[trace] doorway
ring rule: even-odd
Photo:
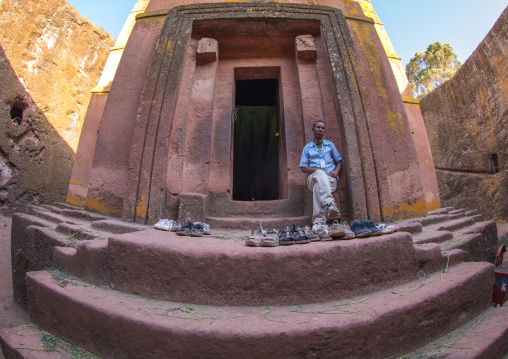
[[[278,95],[278,79],[256,79],[254,80],[236,80],[235,101],[233,171],[233,200],[242,201],[274,200],[279,199],[279,135],[277,99]]]

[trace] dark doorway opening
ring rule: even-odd
[[[23,118],[23,109],[16,104],[14,104],[11,109],[10,112],[10,117],[13,124],[17,125],[21,125]]]
[[[235,102],[233,172],[233,200],[245,201],[262,200],[274,200],[279,199],[279,143],[277,114],[278,82],[278,79],[236,80]]]

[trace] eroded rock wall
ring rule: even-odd
[[[441,199],[443,206],[454,206],[458,208],[478,209],[485,215],[494,220],[504,220],[508,219],[508,41],[508,7],[503,13],[487,36],[453,78],[426,96],[420,101],[436,167]]]
[[[73,161],[92,88],[97,84],[110,50],[116,41],[101,28],[85,19],[71,6],[63,0],[2,0],[0,4],[0,77],[2,84],[0,88],[0,207],[24,203],[45,203],[65,200]]]

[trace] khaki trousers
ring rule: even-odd
[[[307,184],[309,189],[313,194],[313,224],[318,223],[326,224],[326,212],[327,204],[336,202],[331,194],[337,189],[337,180],[331,177],[323,170],[318,170],[307,177]]]

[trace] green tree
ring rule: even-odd
[[[425,52],[417,52],[406,66],[406,73],[412,90],[415,97],[420,97],[431,91],[452,77],[453,77],[462,64],[458,60],[457,56],[453,51],[452,47],[448,44],[442,45],[439,41],[433,44],[430,44]]]

